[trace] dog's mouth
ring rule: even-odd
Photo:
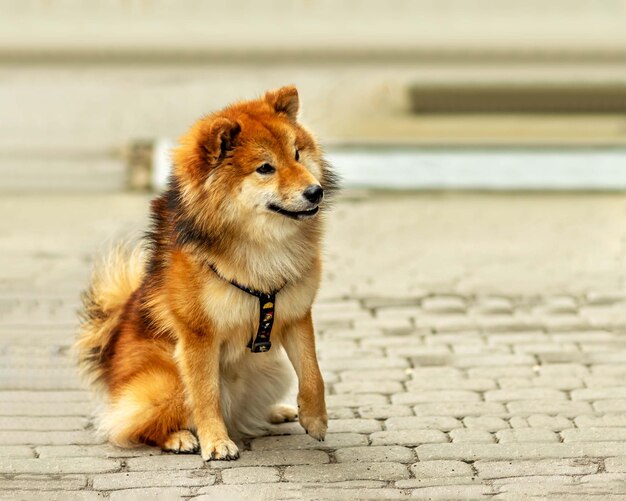
[[[267,208],[273,211],[284,216],[294,219],[299,220],[310,218],[316,215],[319,211],[319,205],[313,208],[308,210],[298,211],[290,211],[283,208],[275,204],[269,204]]]

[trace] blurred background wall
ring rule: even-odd
[[[292,83],[300,88],[304,120],[331,151],[343,152],[349,176],[358,177],[358,162],[370,163],[371,169],[400,168],[399,186],[411,186],[412,168],[436,173],[448,166],[439,154],[480,152],[476,165],[495,152],[508,159],[511,151],[582,153],[576,171],[594,170],[594,154],[611,153],[611,165],[603,185],[626,186],[622,149],[626,141],[626,0],[288,0],[215,2],[195,0],[0,0],[0,192],[31,190],[118,190],[146,184],[154,158],[153,147],[176,138],[198,117],[233,100],[261,95],[266,89]],[[515,168],[497,163],[492,167],[505,177],[533,161],[521,160]],[[386,165],[384,151],[407,152],[409,159]],[[424,152],[436,156],[429,160],[419,156]]]

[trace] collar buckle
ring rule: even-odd
[[[269,340],[265,341],[257,341],[256,339],[250,344],[250,349],[252,353],[262,353],[267,352],[269,351],[271,347],[271,343]]]

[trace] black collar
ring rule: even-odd
[[[235,281],[226,279],[216,268],[213,264],[209,264],[210,268],[218,277],[245,292],[258,298],[259,300],[259,323],[257,333],[255,337],[251,339],[247,346],[254,353],[260,353],[268,351],[271,347],[270,337],[273,325],[275,312],[276,296],[285,285],[269,293],[262,292],[242,285]]]
[[[222,275],[216,268],[214,264],[209,264],[212,271],[221,279],[227,282],[241,290],[251,295],[258,297],[258,298],[270,296],[274,296],[283,289],[285,284],[282,286],[268,293],[263,292],[243,285],[234,280],[229,280]]]

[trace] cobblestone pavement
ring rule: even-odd
[[[280,425],[268,436],[248,441],[239,461],[204,464],[198,455],[168,455],[151,448],[124,450],[99,442],[92,432],[92,402],[76,376],[70,353],[79,290],[84,286],[92,258],[98,249],[125,234],[137,235],[145,220],[147,197],[134,195],[31,197],[0,198],[0,453],[0,497],[14,499],[128,499],[149,498],[238,499],[528,499],[625,499],[626,490],[626,294],[623,271],[626,235],[626,196],[612,195],[378,195],[354,194],[339,202],[329,230],[325,282],[315,309],[321,363],[327,383],[331,421],[326,442],[314,442],[295,424]]]

